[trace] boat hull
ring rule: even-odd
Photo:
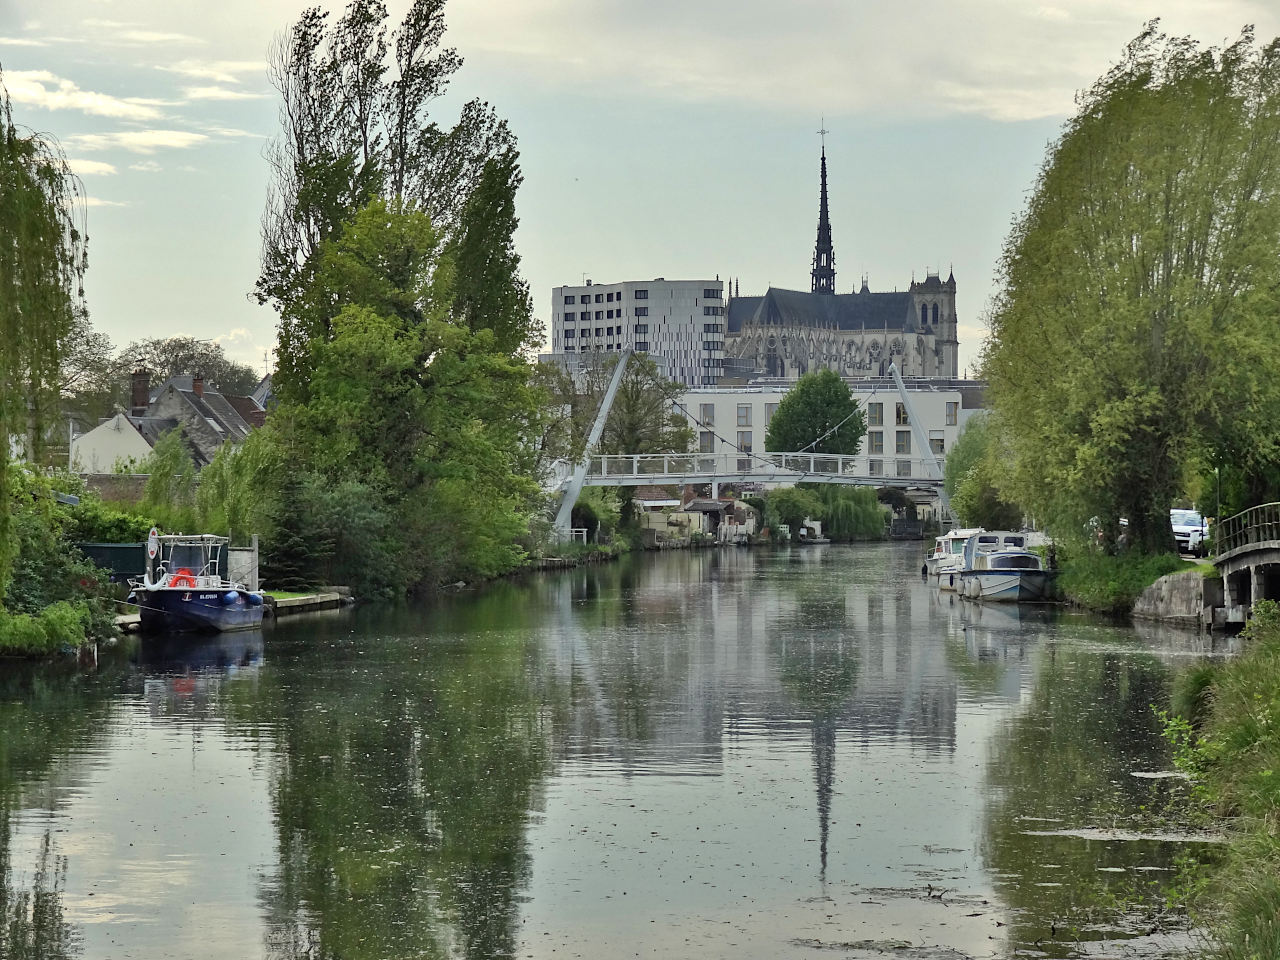
[[[136,592],[143,632],[200,632],[209,633],[258,628],[262,625],[263,605],[250,602],[248,591],[229,591],[206,589],[163,588],[158,590]],[[230,592],[236,593],[235,603],[224,602],[224,595]]]
[[[970,599],[1004,602],[1034,601],[1049,599],[1053,573],[1042,570],[967,570],[957,577],[960,595]]]

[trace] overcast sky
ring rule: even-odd
[[[852,291],[865,272],[874,291],[900,289],[929,270],[956,271],[963,367],[976,357],[1000,251],[1011,218],[1021,209],[1049,141],[1072,110],[1074,94],[1106,70],[1147,19],[1160,15],[1166,31],[1219,45],[1253,22],[1264,40],[1280,34],[1280,3],[1270,0],[896,0],[450,0],[446,41],[467,59],[439,113],[444,122],[465,98],[488,99],[519,137],[526,180],[518,200],[518,245],[539,316],[548,319],[555,284],[649,278],[740,278],[742,294],[776,286],[807,290],[817,215],[818,129],[825,115],[838,292]],[[131,339],[180,334],[221,340],[234,358],[259,366],[274,343],[274,314],[246,299],[258,273],[258,226],[267,186],[262,146],[276,132],[276,100],[264,74],[267,48],[307,4],[297,0],[0,0],[0,62],[18,122],[58,137],[89,192],[90,269],[86,285],[93,322],[122,346]],[[394,20],[408,0],[389,0]]]

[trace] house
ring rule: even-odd
[[[180,429],[198,469],[207,466],[225,442],[239,443],[264,422],[265,412],[251,397],[225,396],[214,388],[206,386],[202,377],[187,375],[172,377],[153,390],[146,370],[133,373],[130,412],[122,411],[71,441],[70,468],[80,473],[111,473],[120,465],[138,461],[148,455],[161,436],[174,429]]]

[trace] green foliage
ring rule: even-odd
[[[1126,516],[1133,546],[1152,555],[1174,549],[1167,511],[1202,458],[1218,446],[1221,460],[1263,464],[1277,461],[1280,341],[1258,333],[1280,323],[1280,259],[1275,254],[1280,228],[1280,166],[1274,158],[1280,135],[1280,45],[1255,49],[1250,32],[1224,50],[1201,50],[1194,42],[1159,36],[1153,23],[1129,45],[1122,60],[1079,98],[1079,112],[1051,148],[1027,208],[1007,241],[1001,271],[1004,284],[990,319],[991,336],[982,359],[999,435],[1008,448],[1000,489],[1068,538],[1096,516],[1109,528]]]
[[[201,472],[195,498],[196,514],[201,532],[222,534],[231,538],[233,543],[247,544],[252,534],[267,532],[274,497],[285,469],[285,453],[272,429],[269,425],[252,433],[237,447],[228,442],[219,449],[212,462]]]
[[[987,416],[981,414],[970,417],[945,461],[944,485],[950,499],[951,508],[962,526],[992,529],[1020,529],[1024,513],[1020,507],[1002,499],[996,481],[1002,472],[1003,452]]]
[[[153,522],[149,516],[124,510],[104,502],[96,494],[80,493],[80,504],[67,509],[63,530],[64,539],[74,543],[136,543],[145,540]]]
[[[252,368],[229,359],[220,343],[186,336],[166,337],[132,342],[120,351],[114,364],[114,381],[117,386],[116,402],[122,406],[128,404],[131,373],[140,366],[150,372],[150,383],[154,387],[174,376],[189,375],[203,377],[206,383],[217,388],[223,395],[244,396],[250,394],[261,380],[260,374]]]
[[[514,247],[514,233],[519,221],[515,215],[515,194],[523,179],[515,149],[508,148],[485,162],[475,187],[463,207],[458,230],[447,252],[455,274],[453,313],[458,322],[476,332],[485,328],[493,331],[495,349],[506,354],[517,354],[536,347],[542,341],[543,327],[535,320],[527,283],[519,275],[520,258]]]
[[[1162,576],[1188,569],[1187,563],[1174,554],[1147,555],[1128,553],[1112,556],[1091,548],[1075,547],[1058,554],[1060,569],[1059,585],[1069,599],[1091,610],[1109,613],[1126,613],[1131,610],[1141,592]]]
[[[1217,919],[1212,931],[1216,942],[1213,956],[1229,960],[1249,960],[1280,955],[1280,845],[1274,827],[1280,816],[1280,730],[1274,720],[1280,713],[1280,605],[1266,599],[1253,604],[1253,617],[1242,635],[1244,654],[1186,682],[1200,704],[1208,703],[1208,714],[1197,740],[1192,724],[1180,719],[1170,720],[1170,735],[1179,743],[1180,765],[1200,781],[1200,795],[1220,814],[1231,818],[1230,842],[1225,862],[1209,881],[1207,895],[1216,908]]]
[[[60,362],[84,308],[82,282],[86,261],[86,238],[78,207],[81,189],[56,141],[18,129],[12,117],[8,93],[0,73],[0,236],[5,240],[0,246],[0,593],[6,588],[15,553],[15,540],[11,532],[10,437],[23,437],[29,460],[41,463],[44,432],[58,401]]]
[[[818,453],[855,455],[866,431],[865,413],[859,407],[842,378],[832,370],[825,369],[803,375],[782,400],[769,423],[764,446],[769,451],[796,452],[811,450]]]
[[[162,434],[151,452],[138,466],[138,471],[147,475],[142,499],[139,505],[141,511],[154,517],[157,523],[169,530],[191,532],[196,524],[194,508],[195,465],[179,427]]]
[[[791,539],[797,539],[802,522],[805,518],[819,520],[823,517],[823,503],[811,490],[795,487],[787,488],[783,487],[767,492],[766,499],[765,524],[776,532],[779,523],[789,525]]]
[[[654,360],[643,353],[630,356],[596,450],[605,454],[635,453],[640,454],[679,453],[688,451],[694,439],[694,432],[687,419],[674,405],[685,391],[684,386],[661,375]],[[579,405],[583,437],[587,434],[600,406],[618,361],[616,356],[606,358],[588,371],[585,392]]]
[[[849,542],[859,540],[884,538],[887,516],[874,490],[866,487],[848,487],[832,484],[814,485],[814,491],[822,502],[823,531],[825,536],[836,542]]]

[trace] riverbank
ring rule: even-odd
[[[1111,615],[1129,615],[1143,591],[1165,575],[1185,571],[1195,566],[1175,554],[1143,555],[1128,553],[1112,556],[1089,550],[1066,550],[1060,548],[1058,558],[1060,572],[1058,582],[1064,597],[1070,602],[1091,611]]]
[[[1280,605],[1259,600],[1242,635],[1246,650],[1240,657],[1217,666],[1191,668],[1180,675],[1175,684],[1175,702],[1180,715],[1169,723],[1170,737],[1179,749],[1179,765],[1194,779],[1206,812],[1219,820],[1230,839],[1223,864],[1208,877],[1197,877],[1194,884],[1202,887],[1201,908],[1209,916],[1218,948],[1214,956],[1236,960],[1280,956],[1280,724],[1275,723],[1280,714]]]

